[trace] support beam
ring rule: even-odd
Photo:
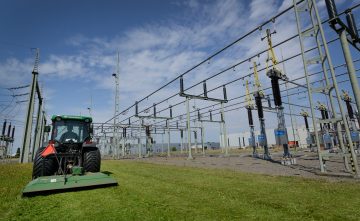
[[[355,100],[356,106],[357,106],[357,110],[360,111],[360,95],[359,82],[358,82],[354,66],[352,58],[347,39],[345,30],[342,30],[340,34],[340,40],[343,51],[344,56],[348,73],[352,88]]]
[[[224,109],[224,105],[222,101],[221,104],[221,117],[223,133],[223,140],[225,151],[225,155],[223,156],[229,156],[228,146],[227,137],[227,133],[225,120]]]
[[[203,156],[205,156],[205,152],[204,139],[204,130],[205,130],[203,126],[203,124],[201,121],[201,138],[202,150]]]
[[[168,120],[166,121],[167,127],[167,134],[168,140],[167,145],[168,143],[167,148],[167,156],[170,157],[170,150],[171,152],[170,147],[170,133],[169,124]]]
[[[38,149],[40,147],[41,129],[41,125],[43,120],[42,109],[42,104],[43,104],[41,96],[39,96],[38,106],[37,113],[37,117],[36,121],[34,137],[35,137],[32,148],[31,158],[31,162],[33,162],[35,154],[35,153]],[[39,94],[40,90],[39,92],[38,90],[38,96]]]
[[[141,128],[142,124],[141,126],[141,121],[139,122],[138,131],[138,158],[142,158],[142,154],[141,141]]]
[[[194,158],[192,156],[191,143],[191,136],[190,119],[190,115],[189,102],[190,98],[186,97],[186,103],[187,119],[187,128],[188,136],[187,135],[188,142],[188,158],[186,158],[190,160]]]

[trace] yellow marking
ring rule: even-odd
[[[266,30],[268,46],[269,47],[268,52],[268,59],[266,65],[266,72],[268,68],[268,61],[271,60],[274,68],[277,68],[278,61],[277,61],[273,47],[271,37],[270,29],[268,29]]]
[[[254,76],[255,84],[257,92],[261,87],[261,86],[258,75],[256,62],[253,62]]]
[[[248,80],[246,80],[246,97],[247,105],[250,107],[252,104],[252,98],[251,98],[248,84]]]

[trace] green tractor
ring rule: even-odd
[[[47,145],[39,148],[35,155],[33,166],[32,181],[27,185],[23,191],[23,195],[29,195],[46,192],[66,190],[80,188],[84,188],[109,185],[117,185],[116,181],[108,175],[100,172],[101,162],[101,157],[100,152],[96,144],[92,139],[93,131],[92,118],[83,116],[55,115],[51,118],[52,122],[52,128],[51,137]],[[50,128],[46,126],[45,131],[50,133]]]

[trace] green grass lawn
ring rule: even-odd
[[[32,165],[0,165],[0,219],[5,220],[360,220],[360,183],[335,183],[290,177],[280,177],[249,174],[224,170],[212,170],[182,167],[168,166],[126,161],[103,161],[102,170],[113,172],[112,176],[118,180],[119,186],[106,188],[64,193],[28,198],[22,198],[20,193],[22,189],[30,180]]]

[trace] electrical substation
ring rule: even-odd
[[[359,137],[360,123],[360,96],[358,67],[359,63],[360,40],[354,14],[358,14],[360,4],[355,4],[343,11],[338,11],[334,0],[325,0],[325,5],[320,12],[315,0],[293,0],[292,5],[275,14],[233,41],[200,61],[194,61],[190,68],[179,71],[174,78],[168,78],[166,83],[143,98],[131,97],[132,105],[125,107],[120,99],[122,91],[121,84],[122,80],[121,51],[117,51],[116,73],[109,73],[114,81],[114,97],[113,116],[104,122],[93,119],[93,141],[97,143],[102,158],[115,160],[153,158],[184,159],[195,162],[200,159],[211,158],[226,160],[231,158],[244,157],[292,168],[306,167],[305,157],[311,156],[316,165],[311,170],[314,174],[360,177],[359,163],[360,147]],[[32,71],[32,81],[30,85],[9,89],[16,96],[28,96],[26,113],[19,155],[19,163],[33,162],[38,149],[48,144],[50,132],[47,122],[41,88],[38,82],[41,77],[40,49],[35,49],[35,65]],[[4,120],[0,141],[0,157],[4,163],[11,154],[13,145],[15,128],[9,120]],[[250,48],[247,53],[242,53],[250,43],[256,43],[257,48]],[[341,167],[333,168],[333,160],[341,163]],[[27,89],[29,93],[15,93],[19,89]]]
[[[15,0],[1,2],[3,10],[1,23],[5,34],[0,37],[0,220],[269,220],[359,220],[360,190],[360,38],[359,34],[360,14],[360,0],[263,0],[241,1],[237,0],[115,1],[72,1],[71,8],[67,2],[34,1],[29,4]]]
[[[334,1],[326,1],[328,17],[325,21],[321,19],[315,1],[294,1],[292,6],[276,15],[188,70],[123,111],[119,113],[118,84],[116,82],[115,114],[113,118],[96,126],[98,139],[103,147],[103,154],[118,159],[124,158],[161,156],[172,157],[172,154],[185,157],[189,160],[209,155],[205,134],[207,125],[219,130],[219,141],[220,157],[232,157],[238,154],[235,149],[251,148],[251,157],[285,165],[297,165],[298,150],[317,154],[320,173],[329,174],[327,163],[332,157],[343,159],[345,172],[355,176],[359,175],[357,157],[359,150],[358,100],[358,76],[353,65],[358,61],[352,59],[349,47],[358,54],[359,46],[358,32],[352,11],[356,10],[357,5],[343,12],[338,12]],[[191,81],[188,76],[202,69],[208,69],[212,63],[216,63],[216,59],[246,41],[250,36],[265,46],[265,50],[255,53],[240,61],[222,68],[208,77],[188,86]],[[226,112],[247,113],[248,126],[242,125],[238,134],[228,134],[227,129]],[[281,41],[275,41],[277,33],[281,31],[281,22],[277,23],[286,13],[293,13],[294,19],[292,24],[297,29],[297,34]],[[328,45],[332,46],[336,42],[340,42],[346,64],[334,63]],[[168,87],[175,86],[178,81],[181,88],[178,92],[159,101],[156,95]],[[299,73],[286,73],[285,66],[296,59],[303,62]],[[290,42],[297,45],[297,53],[284,58],[281,50]],[[281,157],[273,158],[272,150],[277,147],[282,149]],[[235,77],[226,82],[222,82],[221,78],[231,71]],[[346,92],[340,84],[351,81],[350,92]],[[347,73],[337,74],[335,70],[347,66]],[[178,137],[179,145],[171,143],[171,137]],[[335,38],[328,39],[328,32],[336,33]],[[229,97],[228,90],[243,91],[243,94],[231,92]],[[214,84],[212,79],[220,79],[221,84]],[[298,103],[299,97],[305,94],[305,99]],[[257,112],[258,124],[253,115],[253,111]],[[152,105],[147,104],[152,97],[154,101]],[[349,79],[343,80],[342,75],[347,75]],[[136,113],[129,117],[132,109]],[[157,135],[161,135],[161,140],[156,139]],[[191,110],[191,102],[195,104]],[[178,151],[173,153],[172,147]],[[123,132],[120,138],[120,128]],[[163,107],[159,111],[156,107]],[[113,76],[122,76],[117,73]],[[152,107],[153,113],[149,114]],[[118,143],[119,138],[123,143]],[[167,142],[163,139],[167,136]],[[214,87],[209,89],[210,84]]]
[[[118,99],[119,95],[118,83],[121,73],[114,74],[116,80],[115,113],[114,117],[95,126],[97,138],[102,147],[102,153],[114,159],[164,156],[169,157],[185,157],[190,160],[210,155],[214,156],[207,145],[205,132],[207,127],[218,128],[219,157],[233,157],[240,154],[235,150],[251,148],[251,157],[285,165],[297,165],[297,158],[302,156],[301,151],[317,154],[320,173],[330,175],[332,170],[327,163],[332,157],[342,159],[345,173],[359,176],[357,157],[359,150],[359,111],[358,76],[354,67],[359,59],[352,59],[349,49],[359,52],[359,43],[358,32],[353,14],[357,5],[342,12],[338,12],[334,1],[326,0],[327,20],[322,20],[315,2],[310,0],[302,1],[294,1],[292,6],[281,12],[210,56],[142,99],[120,112]],[[251,37],[262,44],[264,49],[230,65],[189,86],[192,74],[202,70],[211,70],[211,64],[216,63],[218,58],[245,42]],[[247,127],[242,120],[238,134],[228,134],[226,114],[230,112],[247,115]],[[281,30],[281,17],[291,12],[294,17],[292,24],[297,33],[280,41],[276,37]],[[329,48],[336,42],[341,43],[345,63],[333,62],[333,56]],[[180,85],[179,91],[161,100],[156,96],[168,87],[176,88],[176,82]],[[284,58],[282,50],[289,43],[296,46],[297,53]],[[290,66],[294,61],[303,63],[295,74]],[[335,71],[346,66],[348,72],[339,74]],[[226,77],[227,81],[222,81],[222,76],[231,73],[232,78]],[[344,90],[342,85],[350,82],[351,87]],[[282,148],[282,155],[278,154],[277,148]],[[257,120],[252,114],[257,111]],[[328,35],[337,36],[329,40]],[[285,65],[291,71],[286,72]],[[221,84],[214,83],[214,79]]]

